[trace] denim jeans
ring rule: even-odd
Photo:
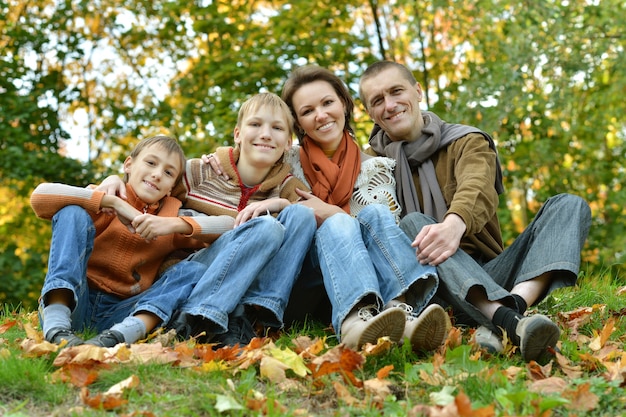
[[[184,266],[179,263],[171,268],[148,289],[141,293],[125,299],[97,290],[89,288],[87,277],[87,264],[94,247],[95,229],[93,222],[87,211],[78,206],[67,206],[57,212],[52,218],[52,237],[48,265],[48,272],[45,278],[40,299],[40,318],[43,324],[41,312],[45,305],[46,297],[51,290],[63,289],[71,291],[74,299],[74,305],[72,311],[72,329],[79,331],[93,329],[101,332],[120,322],[128,316],[141,311],[153,313],[165,323],[169,321],[173,312],[186,300],[191,292],[197,276],[204,271],[205,266],[194,262]]]
[[[414,307],[414,314],[418,314],[424,309],[436,292],[438,283],[435,267],[421,265],[417,260],[409,239],[397,225],[387,206],[379,204],[374,204],[366,207],[354,218],[347,214],[336,214],[325,220],[315,235],[315,244],[310,255],[314,265],[319,265],[322,273],[324,285],[332,306],[332,323],[337,334],[340,339],[341,324],[352,309],[366,296],[374,296],[379,308],[400,295],[406,295],[407,303]]]
[[[513,243],[495,258],[481,265],[469,255],[460,249],[451,257],[437,267],[440,283],[437,296],[452,306],[458,323],[473,325],[480,324],[496,330],[491,322],[466,300],[469,290],[473,287],[480,287],[484,289],[489,300],[501,302],[513,308],[515,304],[509,292],[517,284],[537,277],[547,272],[554,272],[550,286],[537,302],[544,298],[551,290],[574,285],[577,279],[581,260],[580,254],[586,240],[591,221],[589,205],[581,198],[568,194],[559,194],[547,200],[528,227],[519,235]],[[400,225],[409,237],[415,237],[424,225],[435,223],[434,219],[420,213],[411,213],[403,218]]]
[[[293,284],[301,268],[304,257],[308,251],[316,229],[316,223],[313,210],[299,204],[292,204],[281,211],[276,218],[269,216],[261,216],[253,219],[222,235],[210,246],[191,255],[188,259],[205,264],[205,270],[188,299],[180,310],[184,313],[203,317],[216,324],[216,333],[226,332],[228,327],[228,315],[240,304],[263,307],[269,314],[259,311],[259,320],[270,327],[281,327],[283,323],[283,316]]]

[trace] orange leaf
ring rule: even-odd
[[[460,417],[491,417],[495,416],[494,406],[490,405],[485,407],[474,410],[472,410],[471,403],[469,399],[465,393],[461,391],[455,398],[455,403]]]
[[[332,384],[338,398],[348,405],[352,406],[357,405],[359,400],[352,396],[349,391],[344,385],[337,381],[333,381]]]
[[[378,379],[382,379],[386,378],[389,374],[394,368],[394,365],[389,365],[380,369],[377,373],[377,377]]]
[[[4,333],[13,327],[17,324],[17,320],[8,320],[0,326],[0,334],[2,334]]]
[[[568,391],[563,393],[563,397],[571,401],[567,405],[566,403],[566,408],[577,411],[590,411],[594,409],[598,404],[599,400],[598,396],[590,392],[590,383],[584,383],[579,386],[575,391]]]
[[[81,389],[80,397],[84,404],[90,407],[95,409],[112,410],[118,408],[123,405],[129,401],[123,399],[118,395],[109,395],[97,394],[91,397],[89,391],[86,387]]]

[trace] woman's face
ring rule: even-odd
[[[324,151],[332,151],[336,150],[342,140],[345,126],[345,106],[337,94],[332,85],[325,81],[319,80],[302,86],[293,94],[292,101],[298,124],[312,140],[316,142]]]

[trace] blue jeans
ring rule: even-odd
[[[374,204],[366,207],[354,218],[347,214],[336,214],[325,220],[315,235],[315,245],[310,254],[313,264],[320,267],[325,288],[332,306],[332,324],[340,339],[341,324],[352,309],[367,296],[374,297],[379,308],[400,295],[406,295],[406,302],[414,307],[414,314],[419,314],[427,305],[437,290],[438,280],[434,267],[421,265],[418,261],[410,240],[397,225],[387,206],[379,204]]]
[[[496,330],[492,323],[475,307],[466,300],[469,290],[474,287],[483,287],[490,301],[499,301],[510,307],[514,307],[515,303],[509,292],[515,285],[538,277],[547,272],[554,272],[550,286],[537,302],[554,289],[574,285],[577,279],[581,260],[580,255],[588,234],[591,218],[589,206],[582,198],[568,194],[560,194],[547,200],[528,227],[519,235],[513,243],[495,258],[484,264],[480,264],[464,251],[460,249],[451,257],[436,268],[441,280],[437,296],[452,306],[458,323],[473,325],[480,324]],[[400,225],[410,238],[416,236],[424,225],[435,223],[435,219],[420,213],[410,213],[402,219]]]
[[[40,312],[46,304],[46,298],[50,291],[62,289],[72,291],[74,302],[72,313],[72,329],[79,331],[93,329],[99,332],[107,329],[131,315],[141,312],[152,312],[165,323],[169,321],[173,312],[187,299],[193,287],[196,277],[205,269],[204,265],[195,262],[184,265],[178,264],[171,268],[144,292],[125,299],[97,290],[89,288],[87,277],[87,262],[94,248],[95,228],[89,213],[79,206],[67,206],[57,212],[52,218],[52,237],[48,265],[48,272],[45,278],[40,299]]]
[[[228,327],[228,316],[240,304],[263,307],[266,311],[259,311],[259,320],[270,327],[281,327],[283,323],[283,315],[294,282],[300,270],[304,257],[308,251],[316,229],[316,223],[313,210],[299,204],[292,204],[281,211],[276,218],[269,216],[261,216],[253,219],[222,235],[210,246],[192,255],[188,259],[205,264],[205,270],[188,299],[181,309],[183,313],[203,317],[216,324],[216,333],[226,332]]]

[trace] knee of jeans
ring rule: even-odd
[[[77,219],[79,218],[90,219],[88,212],[83,208],[79,206],[75,205],[69,205],[62,208],[53,216],[53,220],[57,220],[60,218],[68,218]]]
[[[331,216],[325,220],[320,228],[341,228],[346,229],[351,227],[355,227],[356,223],[353,217],[346,213],[336,213]]]
[[[371,219],[375,219],[377,220],[386,215],[391,215],[391,210],[390,212],[389,207],[383,204],[369,204],[362,209],[357,215],[358,218],[362,218],[366,220]]]
[[[276,239],[280,241],[284,238],[284,226],[275,218],[271,216],[261,216],[252,220],[256,220],[256,228],[261,230],[258,236],[262,236],[268,239]]]

